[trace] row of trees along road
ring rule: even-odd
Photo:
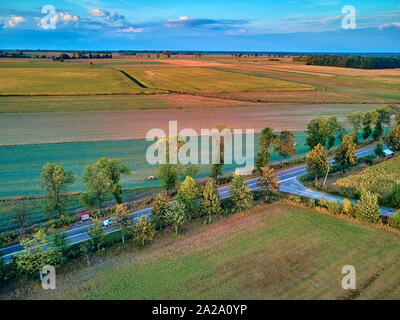
[[[91,209],[96,208],[100,209],[107,195],[112,195],[117,203],[122,203],[122,188],[120,184],[120,180],[121,174],[129,174],[130,170],[127,166],[121,164],[118,159],[101,158],[95,163],[87,165],[83,176],[83,180],[87,188],[87,192],[80,194],[80,200],[84,206]],[[42,181],[40,186],[45,190],[46,195],[42,211],[52,218],[59,216],[65,213],[66,209],[67,189],[75,180],[72,171],[65,170],[63,166],[52,163],[44,165],[41,177]]]
[[[330,166],[326,149],[330,150],[338,139],[340,143],[334,152],[335,165],[344,172],[347,169],[357,163],[356,148],[359,143],[358,136],[361,129],[364,143],[370,138],[374,141],[378,141],[375,153],[378,157],[383,157],[383,141],[395,151],[400,151],[400,108],[393,104],[390,104],[385,107],[374,109],[365,113],[360,111],[351,113],[346,116],[348,125],[351,129],[351,133],[347,134],[344,126],[338,122],[336,117],[325,118],[319,117],[313,120],[308,123],[306,144],[310,146],[311,150],[307,155],[306,161],[308,172],[314,176],[316,184],[320,178],[325,176],[325,181],[330,169]],[[387,130],[394,125],[390,132]],[[386,137],[383,138],[386,133]]]

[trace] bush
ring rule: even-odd
[[[312,209],[316,207],[316,200],[312,198],[308,198],[307,203],[306,203],[308,207]]]
[[[342,205],[342,209],[341,211],[342,213],[351,217],[356,217],[356,210],[357,206],[352,202],[349,200],[345,198],[343,201]]]
[[[328,208],[328,203],[324,197],[322,197],[319,201],[319,203],[318,203],[320,207],[324,208]]]
[[[397,211],[395,215],[391,218],[390,218],[389,222],[390,226],[394,227],[395,228],[400,229],[400,210],[398,211]]]
[[[378,204],[378,199],[376,195],[368,191],[363,190],[360,200],[358,203],[356,213],[356,218],[362,222],[378,222],[381,216],[381,212],[380,208]]]
[[[327,208],[330,213],[335,214],[339,214],[341,210],[341,205],[339,201],[331,200],[330,200],[327,205]]]

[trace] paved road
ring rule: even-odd
[[[307,188],[299,182],[299,178],[307,173],[306,165],[301,165],[296,167],[280,171],[276,175],[279,179],[280,191],[316,199],[320,199],[323,197],[327,200],[336,200],[342,202],[343,198],[337,196],[329,195]],[[91,223],[86,224],[66,231],[68,242],[70,244],[76,244],[88,240],[87,230]],[[19,244],[0,249],[2,255],[6,262],[11,261],[13,255],[23,249]],[[149,216],[151,212],[151,208],[147,208],[130,213],[130,214],[135,222],[140,216]],[[374,153],[375,145],[357,150],[357,156],[360,157],[366,156]],[[230,196],[229,192],[230,186],[226,186],[218,189],[221,199],[227,198]],[[257,183],[259,178],[255,178],[246,181],[246,183],[253,191],[258,189]],[[382,207],[382,214],[390,216],[394,215],[395,211],[394,210]],[[104,227],[106,234],[115,231],[108,227]],[[330,163],[334,162],[332,158],[330,158]]]

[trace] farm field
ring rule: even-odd
[[[6,96],[9,95],[73,95],[84,94],[88,95],[93,94],[124,94],[145,93],[149,91],[140,87],[118,71],[112,69],[91,67],[77,68],[0,68],[0,95]]]
[[[380,105],[367,104],[363,105],[351,104],[315,104],[311,105],[291,104],[272,104],[264,105],[221,99],[213,100],[208,98],[183,95],[159,95],[150,99],[146,96],[102,96],[80,97],[19,97],[19,107],[24,108],[41,108],[48,103],[58,110],[62,108],[89,108],[101,105],[107,110],[101,111],[84,112],[20,113],[0,113],[0,145],[32,144],[45,143],[88,141],[138,139],[145,138],[149,128],[159,128],[168,133],[168,120],[174,120],[178,121],[178,129],[191,128],[198,132],[205,128],[212,128],[218,123],[224,123],[233,128],[253,128],[257,134],[267,125],[277,131],[289,129],[295,131],[304,131],[309,121],[319,115],[324,116],[336,115],[343,122],[346,114],[357,110],[368,111]],[[11,102],[13,98],[4,96],[0,101],[0,108],[16,108]],[[144,108],[139,110],[111,110],[114,108],[125,107],[129,109],[133,105]],[[172,103],[179,104],[183,107],[178,109],[167,107]],[[145,110],[157,106],[163,110]],[[220,102],[220,107],[215,105],[214,101]],[[193,107],[199,104],[203,107]]]
[[[78,100],[68,105],[56,104],[51,100],[44,99],[40,104],[32,102],[24,104],[20,97],[7,97],[4,103],[0,101],[0,112],[47,112],[102,110],[118,110],[152,108],[156,109],[165,108],[198,107],[220,106],[247,102],[262,105],[273,103],[298,103],[302,104],[355,103],[379,103],[400,102],[400,69],[380,70],[366,70],[313,66],[293,61],[289,58],[281,58],[277,61],[271,61],[267,57],[249,58],[241,58],[219,55],[211,55],[198,58],[191,55],[170,56],[172,58],[159,57],[155,54],[132,57],[114,55],[114,59],[93,59],[54,61],[47,59],[18,59],[0,58],[0,96],[15,95],[71,95]],[[88,100],[88,105],[80,103],[78,95],[103,95],[105,94],[126,95],[125,101],[120,97],[114,102],[96,104]],[[165,93],[166,105],[158,105],[159,95],[149,95],[141,107],[135,102],[127,102],[130,95],[141,95],[150,93]],[[172,94],[185,92],[207,97],[203,104],[182,103],[188,95]],[[143,88],[140,81],[147,87]]]
[[[0,198],[9,198],[17,196],[27,196],[42,195],[43,191],[39,187],[41,170],[45,163],[56,163],[63,164],[66,169],[73,171],[76,177],[76,181],[70,188],[69,192],[78,192],[84,190],[84,186],[81,180],[84,169],[87,164],[93,163],[102,157],[116,157],[131,168],[131,174],[121,178],[123,188],[130,188],[154,186],[158,185],[159,181],[144,181],[148,176],[156,174],[156,166],[149,165],[146,160],[146,150],[153,142],[142,139],[136,140],[102,141],[50,144],[40,144],[13,146],[1,146],[0,151],[2,155],[0,159]],[[308,147],[304,145],[305,137],[305,132],[295,132],[295,138],[297,155],[303,155],[308,151]],[[205,165],[199,177],[209,176],[209,168]],[[225,172],[233,171],[236,166],[226,164],[224,168]],[[280,160],[277,154],[273,153],[270,160],[275,161]],[[255,153],[258,149],[258,135],[255,135]]]
[[[294,206],[277,203],[269,206],[259,206],[247,212],[225,217],[209,226],[186,225],[184,237],[171,239],[168,235],[161,236],[151,247],[141,252],[132,252],[129,243],[122,252],[101,258],[91,267],[80,268],[58,276],[57,289],[51,292],[41,289],[40,284],[33,284],[28,288],[19,290],[12,298],[53,299],[328,299],[399,299],[400,277],[398,271],[400,264],[400,234],[348,221]],[[357,291],[349,293],[341,288],[342,266],[353,265],[357,272]]]
[[[292,82],[284,81],[276,79],[266,78],[217,70],[206,68],[202,68],[188,67],[184,68],[180,67],[176,68],[142,68],[136,67],[134,68],[123,68],[122,70],[141,82],[149,88],[183,93],[188,92],[194,93],[197,92],[228,92],[267,91],[280,91],[303,90],[315,90],[313,86]]]
[[[337,183],[338,186],[352,188],[364,188],[372,192],[380,194],[386,196],[391,192],[395,184],[400,182],[400,156],[394,158],[376,165],[366,168],[354,174],[352,174],[338,180]]]

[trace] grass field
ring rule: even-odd
[[[0,68],[0,95],[66,95],[89,94],[123,94],[144,93],[149,90],[141,88],[118,71],[106,68],[87,67],[81,68],[70,68]]]
[[[146,149],[154,142],[148,142],[142,138],[137,140],[102,141],[50,144],[46,144],[11,146],[0,146],[0,151],[2,155],[0,159],[0,198],[8,198],[18,196],[42,195],[42,191],[39,187],[41,173],[43,165],[50,162],[63,164],[66,169],[73,171],[77,178],[75,183],[70,189],[71,193],[84,190],[84,186],[81,180],[84,169],[87,164],[93,163],[102,157],[116,157],[131,168],[131,175],[122,177],[122,187],[127,188],[154,186],[158,185],[159,181],[144,181],[148,176],[156,174],[156,166],[149,165],[146,159]],[[297,155],[304,155],[309,149],[304,145],[305,137],[305,132],[295,132]],[[225,172],[233,171],[236,165],[224,165]],[[208,166],[205,165],[200,176],[209,176]],[[273,152],[271,161],[279,161],[278,155]],[[258,140],[258,135],[255,135],[255,144]],[[255,151],[259,150],[257,145]]]
[[[264,78],[240,74],[205,68],[184,67],[170,68],[152,68],[134,67],[121,69],[150,88],[165,90],[176,92],[234,92],[238,91],[242,92],[253,91],[280,91],[303,90],[314,90],[313,86],[291,82],[268,78]]]
[[[125,251],[117,255],[113,252],[109,257],[101,258],[91,267],[74,268],[71,272],[57,277],[57,289],[51,292],[42,289],[38,283],[18,292],[14,298],[47,299],[254,299],[400,299],[400,235],[383,230],[324,215],[311,210],[283,204],[275,204],[255,208],[246,213],[227,217],[209,226],[187,226],[184,237],[172,239],[166,235],[161,237],[149,248],[139,253],[131,251],[128,244]],[[356,269],[356,280],[357,290],[350,292],[342,289],[341,282],[344,276],[341,271],[344,265],[353,265]]]
[[[181,107],[180,98],[170,92],[185,92],[208,96],[214,105],[222,105],[219,98],[228,99],[230,104],[236,101],[256,103],[379,103],[400,102],[400,69],[382,70],[359,70],[331,67],[309,66],[284,58],[279,61],[269,61],[268,57],[248,58],[237,58],[220,55],[213,55],[197,58],[190,56],[173,56],[169,58],[155,55],[130,57],[115,55],[113,59],[69,60],[62,62],[45,59],[16,59],[4,58],[0,59],[0,95],[95,95],[114,94],[127,95],[151,93],[165,93],[170,98],[166,108]],[[42,112],[125,109],[138,109],[137,103],[121,103],[121,108],[116,105],[121,98],[116,99],[116,103],[111,102],[107,105],[90,103],[87,107],[78,102],[65,107],[60,104],[56,105],[51,101],[44,100],[38,108],[35,102],[21,107],[19,97],[10,97],[6,107],[0,100],[0,112]],[[157,103],[151,101],[153,97],[149,97],[143,108],[158,108]],[[149,88],[142,88],[141,83]],[[158,102],[158,97],[153,98]]]
[[[391,192],[395,184],[400,182],[400,158],[399,156],[392,159],[370,167],[364,169],[359,172],[347,176],[338,180],[337,185],[341,187],[356,188],[365,188],[373,192],[386,196]]]

